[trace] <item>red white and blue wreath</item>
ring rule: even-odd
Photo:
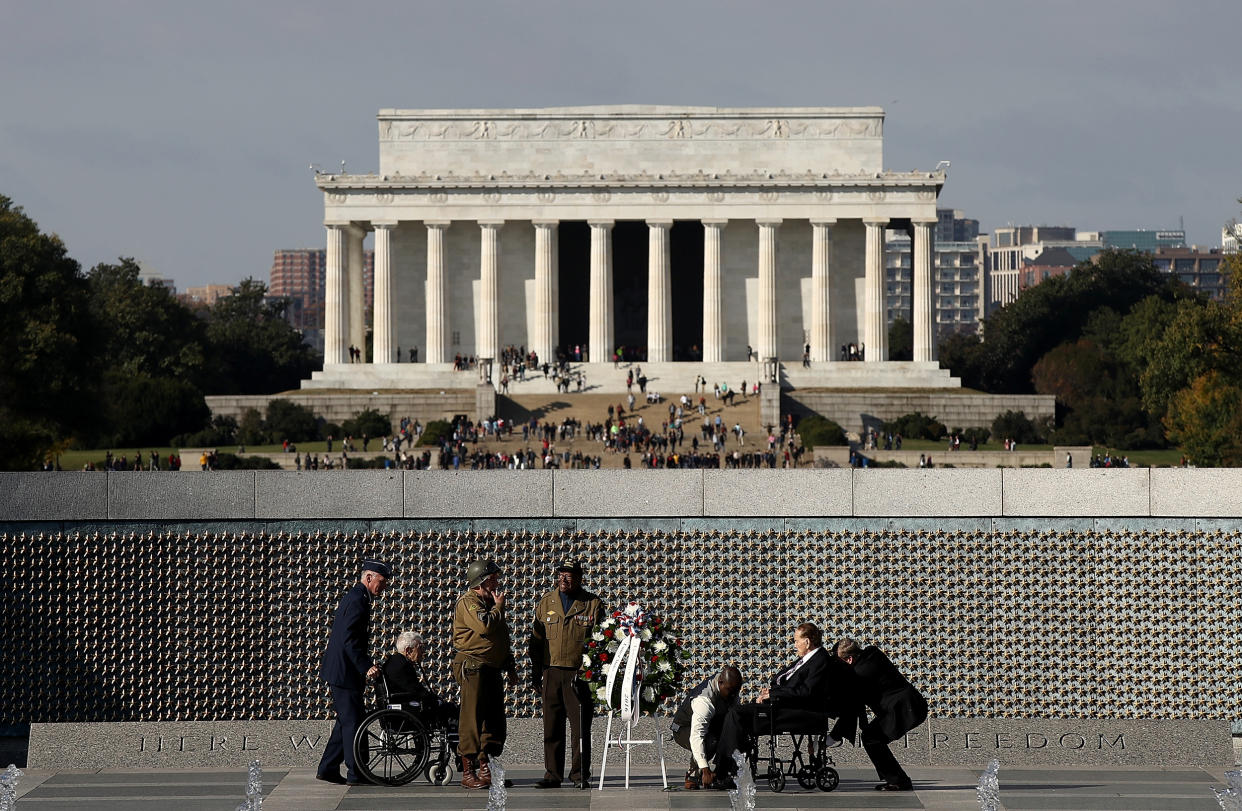
[[[661,616],[644,609],[636,602],[631,602],[622,610],[616,611],[594,628],[587,640],[582,662],[584,679],[588,684],[595,703],[608,710],[620,709],[622,719],[631,719],[638,714],[653,714],[665,700],[674,696],[679,688],[683,671],[690,657],[690,650]]]

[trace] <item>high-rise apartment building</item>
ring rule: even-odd
[[[322,345],[322,332],[324,325],[325,285],[326,279],[326,249],[289,249],[275,251],[270,274],[269,294],[275,297],[287,298],[290,303],[288,312],[290,323],[303,334],[311,345]],[[373,300],[374,253],[369,250],[364,252],[363,277],[365,308],[370,313]]]
[[[933,321],[935,333],[938,340],[960,331],[976,332],[984,312],[984,258],[986,254],[986,237],[966,240],[935,240],[933,247]],[[910,238],[899,234],[890,234],[886,244],[886,294],[887,322],[890,326],[897,318],[912,319],[912,255]],[[966,220],[973,228],[977,235],[977,221]]]
[[[1221,262],[1222,254],[1218,249],[1202,250],[1196,247],[1182,247],[1178,248],[1157,248],[1154,253],[1153,262],[1158,269],[1165,273],[1177,276],[1182,282],[1217,300],[1222,300],[1227,287],[1227,273],[1222,272]]]

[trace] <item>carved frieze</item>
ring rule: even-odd
[[[631,140],[704,139],[840,139],[881,137],[883,120],[877,116],[846,116],[823,118],[699,118],[687,117],[644,120],[583,118],[571,120],[536,119],[501,121],[487,119],[465,120],[381,120],[379,138],[383,141],[419,140],[428,141],[510,140],[514,141],[588,139]]]

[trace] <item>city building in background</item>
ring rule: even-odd
[[[1024,290],[1056,276],[1067,275],[1079,261],[1064,247],[1052,247],[1043,251],[1033,259],[1025,261],[1019,271],[1019,289]]]
[[[995,229],[987,246],[986,269],[988,276],[987,313],[1004,306],[1015,299],[1023,286],[1022,270],[1047,250],[1060,249],[1073,258],[1075,263],[1092,259],[1104,247],[1100,234],[1095,232],[1080,232],[1073,226],[1009,226]],[[1046,266],[1049,271],[1065,258],[1057,253],[1049,261],[1053,263]]]
[[[189,287],[177,297],[187,304],[212,306],[221,298],[232,295],[236,285],[220,284],[210,284],[202,286]]]
[[[269,279],[269,296],[288,299],[287,316],[292,326],[301,332],[306,343],[319,351],[323,351],[323,340],[326,274],[327,264],[326,249],[284,249],[275,251]],[[363,264],[363,289],[366,312],[370,313],[373,300],[374,252],[366,249]]]
[[[1181,281],[1216,300],[1222,300],[1226,289],[1227,274],[1222,273],[1221,263],[1222,253],[1219,249],[1201,249],[1193,247],[1161,247],[1154,251],[1153,261],[1157,268],[1163,272],[1177,276]]]
[[[1135,250],[1147,253],[1154,253],[1159,248],[1182,248],[1186,246],[1184,230],[1158,230],[1139,229],[1135,230],[1107,230],[1099,232],[1103,247],[1124,250]]]
[[[974,242],[979,235],[979,221],[974,219],[966,218],[961,210],[937,208],[938,221],[935,236],[936,242]]]
[[[1222,243],[1222,253],[1227,254],[1237,253],[1239,250],[1239,244],[1242,239],[1242,226],[1236,225],[1227,225],[1222,228],[1221,245]]]
[[[147,286],[161,286],[169,290],[170,294],[176,295],[175,279],[164,276],[158,271],[152,268],[144,262],[138,261],[139,270],[138,277],[139,282]]]
[[[961,211],[950,209],[937,209],[938,222],[933,250],[933,324],[937,341],[957,332],[976,332],[984,312],[984,261],[986,254],[986,236],[981,241],[978,230],[978,221],[964,217]],[[908,235],[890,231],[886,244],[886,300],[888,325],[900,318],[911,321],[912,303],[912,256],[911,241]]]

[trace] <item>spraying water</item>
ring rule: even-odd
[[[1242,770],[1233,770],[1225,773],[1229,785],[1228,789],[1218,790],[1214,789],[1217,799],[1222,811],[1242,811]]]
[[[981,776],[977,789],[977,798],[981,811],[997,811],[1000,807],[1000,793],[998,775],[1000,765],[998,759],[994,759],[989,762],[987,767]]]
[[[491,775],[491,783],[489,789],[487,811],[504,811],[507,803],[507,792],[505,776],[506,771],[500,758],[493,755],[488,761]]]
[[[0,777],[0,811],[14,811],[17,800],[16,794],[18,781],[24,773],[12,763]]]
[[[738,766],[735,781],[737,787],[729,792],[732,811],[756,811],[756,787],[749,764],[745,756],[739,751],[735,750],[732,756]]]

